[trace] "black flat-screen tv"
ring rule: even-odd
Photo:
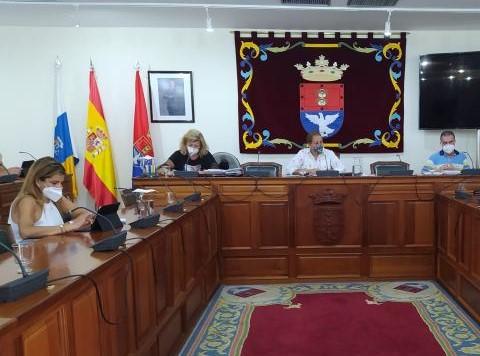
[[[469,129],[480,128],[480,52],[465,52],[463,53],[452,53],[430,54],[420,56],[419,82],[420,82],[419,129]]]

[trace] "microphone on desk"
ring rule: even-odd
[[[96,223],[101,231],[113,231],[112,235],[101,240],[95,243],[91,246],[96,252],[111,251],[117,250],[120,246],[125,244],[127,232],[117,228],[114,224],[120,223],[120,226],[123,226],[118,216],[115,211],[116,220],[112,213],[108,217],[100,213],[85,207],[78,207],[71,210],[71,212],[81,209],[88,211],[94,214],[96,217],[94,224]],[[99,218],[100,220],[107,223],[107,225],[100,223]],[[115,205],[118,210],[118,203],[109,206]]]
[[[28,274],[22,262],[16,253],[6,245],[0,241],[0,246],[13,255],[21,269],[22,277],[7,283],[0,286],[0,302],[7,302],[14,301],[22,297],[33,293],[38,290],[42,289],[46,286],[48,277],[49,269],[43,269],[39,271]]]
[[[464,175],[480,175],[480,169],[475,167],[472,158],[468,152],[466,151],[461,152],[463,153],[467,156],[468,156],[472,164],[472,167],[470,168],[465,168],[461,170],[461,174]]]
[[[35,161],[38,159],[39,158],[37,158],[32,154],[30,152],[24,151],[19,151],[19,153],[23,154],[27,154],[29,156]]]

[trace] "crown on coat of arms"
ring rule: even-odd
[[[296,64],[294,65],[301,73],[302,78],[306,80],[313,81],[336,81],[341,79],[345,70],[349,69],[349,65],[343,64],[338,67],[337,62],[334,62],[332,66],[329,66],[329,60],[325,59],[325,55],[320,55],[315,61],[315,65],[311,65],[307,60],[306,67],[301,64]]]

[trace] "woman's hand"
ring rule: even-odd
[[[85,227],[90,226],[93,222],[94,218],[93,214],[87,213],[82,213],[76,217],[67,224],[66,223],[65,228],[66,232],[78,230]]]

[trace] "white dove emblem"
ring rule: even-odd
[[[332,123],[339,117],[339,113],[338,113],[331,115],[326,115],[324,116],[322,112],[318,112],[320,113],[318,115],[305,113],[305,117],[311,122],[316,125],[318,125],[318,131],[322,136],[326,136],[327,137],[334,132],[334,129],[332,129],[328,126]]]

